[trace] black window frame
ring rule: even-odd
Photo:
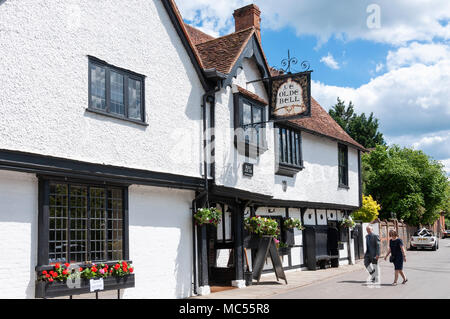
[[[99,114],[134,123],[141,125],[148,126],[146,122],[145,103],[145,82],[146,76],[110,64],[92,56],[88,56],[88,106],[87,111]],[[106,109],[104,110],[93,106],[92,99],[92,82],[91,67],[94,65],[103,68],[105,71],[105,91]],[[111,71],[120,74],[124,79],[123,88],[124,110],[124,115],[111,112]],[[129,118],[129,87],[128,82],[130,79],[141,83],[141,106],[140,111],[141,119]]]
[[[50,239],[50,187],[51,183],[72,185],[108,189],[122,189],[122,208],[123,212],[122,225],[122,256],[121,260],[129,260],[129,231],[128,192],[128,185],[112,183],[102,183],[90,181],[61,177],[38,176],[38,263],[37,268],[50,265],[55,263],[50,261],[50,251],[49,247]],[[84,262],[101,262],[106,263],[115,262],[119,260],[87,260],[83,262],[76,262],[73,264],[84,264]],[[105,238],[105,244],[107,245],[109,239]],[[70,221],[70,213],[68,216],[68,224]],[[70,234],[70,228],[68,225],[68,234]],[[106,194],[106,201],[108,201],[108,197]],[[92,242],[88,242],[89,247]],[[67,262],[70,262],[70,256]],[[108,253],[107,247],[106,252]]]
[[[251,158],[254,153],[257,158],[260,154],[268,149],[266,135],[267,109],[267,105],[251,98],[240,93],[234,93],[234,127],[236,131],[235,138],[235,145],[239,152],[240,151],[245,150],[244,155]],[[252,124],[253,124],[253,109],[258,107],[261,111],[261,124],[258,125],[261,131],[258,139],[256,143],[249,142],[245,139],[245,135],[243,131],[244,126],[243,121],[243,113],[244,102],[250,104],[252,112]],[[246,125],[251,128],[254,126],[252,125]]]
[[[343,144],[338,143],[338,187],[348,189],[349,187],[349,179],[348,158],[348,146]],[[343,160],[341,154],[343,153],[344,154],[344,158]],[[343,175],[341,174],[344,173]]]
[[[304,169],[302,142],[302,134],[301,130],[285,125],[276,124],[275,127],[275,157],[277,168],[278,168],[276,174],[284,176],[292,177],[296,174]],[[285,131],[286,143],[283,135]],[[289,147],[284,148],[285,145]]]

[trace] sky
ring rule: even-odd
[[[262,43],[270,65],[280,68],[282,59],[287,58],[287,50],[300,61],[308,61],[312,70],[312,96],[327,110],[335,104],[338,97],[346,102],[352,101],[358,114],[364,112],[368,115],[373,112],[380,123],[380,129],[389,145],[396,144],[421,150],[444,164],[446,172],[450,177],[450,0],[381,0],[377,1],[359,0],[332,1],[326,0],[178,0],[177,4],[186,22],[213,36],[221,36],[234,32],[233,10],[251,3],[256,4],[261,10]],[[295,67],[301,72],[300,63]]]

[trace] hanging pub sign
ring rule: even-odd
[[[311,71],[294,74],[287,74],[271,78],[270,84],[271,88],[270,115],[272,120],[281,121],[302,118],[311,116]]]

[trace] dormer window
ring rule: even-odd
[[[266,105],[260,101],[247,97],[242,94],[234,94],[235,112],[235,127],[236,131],[235,138],[235,143],[240,153],[248,157],[256,157],[263,151],[267,149],[265,131],[266,114],[267,110]]]
[[[278,175],[288,176],[292,177],[293,176],[304,168],[303,166],[301,136],[301,132],[292,128],[280,126],[275,127],[276,135],[276,152],[278,169],[277,172]]]

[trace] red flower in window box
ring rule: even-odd
[[[122,262],[119,261],[115,266],[114,264],[114,269],[112,273],[113,276],[121,277],[126,276],[131,274],[133,270],[133,268],[128,265],[126,261],[122,261]]]
[[[70,266],[70,264],[68,263],[66,263],[64,264],[66,268],[69,268]]]
[[[56,263],[53,270],[44,270],[38,278],[38,280],[50,282],[52,282],[56,280],[59,281],[63,281],[67,280],[70,276],[71,274],[69,270],[67,269],[63,269],[59,263]]]

